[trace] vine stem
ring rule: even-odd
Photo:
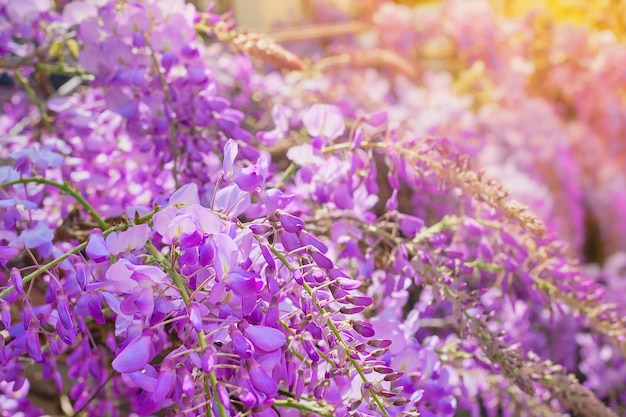
[[[70,256],[79,252],[84,249],[87,245],[88,241],[87,241],[80,244],[71,250],[65,253],[47,264],[42,266],[38,269],[22,278],[22,283],[25,284],[29,282],[38,276],[49,270],[62,262]],[[1,298],[11,293],[15,288],[12,284],[0,293],[0,298]],[[103,233],[103,235],[109,234],[107,233]],[[112,232],[112,230],[108,233]]]
[[[16,70],[14,73],[16,79],[22,87],[26,92],[28,96],[30,101],[35,104],[41,116],[43,124],[49,132],[52,132],[52,128],[51,124],[50,119],[43,104],[37,97],[36,93],[29,83],[28,79],[24,77],[20,70]]]
[[[186,307],[189,307],[191,300],[186,286],[183,281],[183,277],[169,265],[164,255],[149,241],[145,247],[151,255],[156,259],[163,268],[167,270],[174,284],[179,291]],[[217,379],[214,372],[210,371],[204,378],[204,387],[207,398],[213,398],[216,403],[218,411],[220,417],[228,417],[226,410],[217,392]],[[201,353],[202,355],[207,348],[205,331],[199,331],[198,336]],[[211,407],[207,405],[206,416],[211,417]],[[213,394],[210,393],[212,389]]]
[[[312,405],[295,401],[291,399],[285,400],[274,400],[273,405],[277,407],[289,408],[293,408],[302,411],[319,415],[325,417],[333,417],[333,414],[329,412],[321,410],[317,408]]]
[[[14,185],[32,183],[47,185],[52,186],[71,196],[84,207],[87,211],[95,220],[102,229],[103,230],[107,229],[109,225],[107,223],[97,212],[91,204],[75,189],[71,187],[66,183],[60,183],[40,177],[30,177],[11,181],[0,184],[0,188],[7,188]]]
[[[64,261],[69,257],[81,251],[86,248],[88,241],[85,241],[52,261],[42,266],[35,271],[22,278],[22,283],[25,284]],[[129,226],[125,224],[120,224],[103,231],[103,236],[105,237],[114,232],[126,229]],[[135,219],[135,224],[141,224],[151,219],[154,214],[159,210],[157,208],[151,212]],[[0,299],[15,290],[15,288],[12,284],[0,293]]]
[[[71,67],[60,62],[52,64],[50,63],[44,63],[40,62],[35,64],[35,69],[52,74],[64,75],[71,76],[78,76],[85,80],[92,81],[95,77],[91,74],[87,72],[80,68]]]
[[[331,318],[327,318],[327,323],[333,334],[344,349],[349,352],[350,348],[344,340],[335,324]],[[363,382],[365,383],[369,382],[359,363],[350,355],[346,355],[356,370]],[[379,397],[373,390],[369,389],[372,398],[381,411],[382,415],[386,417],[390,417],[384,405]],[[286,257],[272,246],[270,249],[275,256],[279,259],[284,266],[290,270],[294,270],[293,269]],[[305,282],[303,282],[303,288],[306,290],[308,294],[312,296],[313,292],[311,287]],[[316,306],[321,313],[326,313],[325,309],[320,305],[318,300],[314,300]]]
[[[286,180],[290,178],[293,174],[294,175],[298,167],[295,163],[292,162],[282,174],[280,178],[278,183],[275,186],[275,188],[280,188],[285,184]]]

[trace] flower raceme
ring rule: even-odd
[[[448,74],[425,75],[421,81],[404,57],[421,55],[422,41],[449,36],[473,63],[484,54],[488,78],[506,93],[521,66],[505,47],[490,48],[488,41],[510,36],[496,27],[484,0],[471,2],[475,20],[464,23],[448,0],[441,15],[423,14],[386,2],[368,14],[379,44],[399,51],[354,52],[304,62],[269,39],[237,27],[229,14],[198,13],[182,0],[113,0],[58,2],[25,0],[21,6],[0,5],[0,60],[18,90],[3,107],[0,179],[0,269],[0,410],[6,415],[50,415],[61,410],[37,410],[28,399],[37,391],[36,377],[53,381],[59,396],[68,396],[74,415],[140,414],[249,416],[453,416],[459,408],[479,417],[483,407],[492,416],[505,409],[518,415],[554,415],[568,409],[580,415],[613,416],[613,412],[592,395],[590,387],[616,407],[625,401],[619,382],[625,351],[622,311],[603,303],[605,288],[579,271],[532,213],[509,200],[501,186],[469,168],[486,163],[492,172],[506,172],[517,194],[548,179],[544,164],[527,161],[530,147],[513,154],[511,145],[520,135],[557,138],[541,161],[554,160],[563,190],[540,186],[543,196],[563,195],[572,213],[546,223],[548,231],[580,228],[580,192],[564,127],[549,104],[517,96],[490,108],[459,93],[465,83]],[[618,258],[598,274],[614,288],[619,288]],[[75,78],[55,91],[50,74],[70,75]],[[556,197],[552,204],[534,205],[545,217],[560,210]],[[615,56],[603,50],[593,69],[622,55],[615,44]],[[512,66],[493,65],[494,56],[504,52]],[[282,72],[259,67],[255,59],[280,67]],[[568,372],[585,373],[584,387]],[[505,156],[516,164],[491,166]],[[335,64],[350,65],[349,70],[332,72]],[[542,123],[517,126],[538,116]],[[224,44],[252,57],[231,53]],[[362,37],[344,37],[349,44]]]
[[[183,187],[172,195],[167,206],[153,215],[151,222],[125,226],[126,231],[94,230],[84,245],[86,258],[64,267],[75,280],[54,282],[55,295],[49,309],[33,308],[23,288],[22,278],[17,269],[11,273],[14,290],[25,302],[22,331],[9,333],[16,339],[5,341],[5,351],[17,356],[9,362],[19,367],[17,360],[21,352],[36,362],[41,362],[58,349],[96,366],[103,359],[109,357],[112,370],[74,372],[80,383],[72,389],[71,397],[78,402],[93,394],[94,383],[111,377],[136,394],[132,403],[136,411],[144,415],[178,403],[183,415],[220,404],[229,413],[237,412],[234,404],[242,402],[260,414],[285,391],[304,396],[308,380],[319,380],[312,397],[322,401],[320,373],[331,371],[345,376],[335,388],[348,396],[352,395],[350,379],[355,383],[369,383],[351,372],[352,366],[363,367],[368,350],[355,346],[375,336],[367,322],[347,320],[373,301],[343,283],[345,277],[324,254],[328,250],[323,243],[306,232],[303,220],[282,210],[278,212],[273,223],[261,230],[224,216],[198,204],[197,186],[192,184]],[[92,333],[89,321],[104,322],[107,316],[115,318],[114,331],[104,347],[85,344]],[[280,244],[270,245],[267,238],[275,233],[300,235],[297,254],[286,253]],[[324,329],[329,319],[338,324],[333,333]],[[310,407],[328,407],[321,402]],[[316,364],[311,370],[308,366],[309,360]],[[330,362],[319,363],[321,356]],[[342,409],[342,401],[333,405]]]

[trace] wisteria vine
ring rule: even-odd
[[[240,28],[230,14],[198,9],[182,0],[28,0],[0,2],[0,69],[7,94],[0,116],[0,411],[3,415],[122,416],[126,415],[291,417],[296,416],[558,416],[616,417],[626,405],[626,321],[619,291],[623,289],[623,226],[617,202],[624,201],[619,122],[626,106],[615,88],[594,89],[592,80],[618,85],[624,80],[605,66],[626,56],[626,46],[589,29],[569,29],[538,12],[507,19],[485,0],[445,0],[439,6],[412,8],[385,1],[371,2],[350,14],[322,1],[312,2],[307,31],[276,31],[276,39]],[[593,170],[583,156],[591,152],[607,160],[601,170]],[[590,234],[600,241],[596,259],[587,246]],[[582,53],[565,44],[566,37],[586,46]],[[561,76],[579,80],[575,87],[562,82]],[[593,66],[578,65],[586,59],[596,60]],[[602,114],[599,102],[612,110]]]

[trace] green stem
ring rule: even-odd
[[[42,266],[35,271],[22,278],[22,283],[25,284],[64,261],[69,257],[81,251],[86,248],[88,241],[85,241],[47,264]],[[123,230],[129,227],[125,224],[121,224],[108,229],[103,232],[103,236],[105,237],[113,232]],[[142,216],[137,219],[137,224],[143,223],[151,218],[155,214],[157,210],[154,211]],[[15,290],[15,288],[12,284],[0,293],[0,298],[1,298]]]
[[[148,251],[170,275],[173,282],[179,291],[186,307],[189,306],[191,301],[189,295],[188,290],[183,281],[182,276],[178,272],[171,268],[167,261],[166,257],[150,242],[146,243],[146,248]]]
[[[87,245],[88,241],[86,241],[77,246],[71,250],[60,256],[47,264],[42,266],[38,269],[22,278],[22,283],[25,284],[29,282],[33,279],[54,267],[62,262],[70,256],[75,254],[79,252],[84,249]],[[12,292],[16,288],[12,285],[0,292],[0,298]]]
[[[333,414],[330,412],[322,410],[315,406],[318,404],[309,404],[296,401],[292,399],[288,399],[284,400],[274,400],[274,406],[278,407],[289,408],[293,408],[302,411],[316,414],[325,417],[333,417]]]
[[[41,72],[45,72],[50,74],[54,74],[72,76],[79,76],[85,80],[93,80],[94,76],[80,68],[71,67],[59,62],[54,64],[48,63],[39,63],[35,64],[35,68]]]
[[[150,242],[145,245],[148,251],[169,274],[173,282],[179,291],[186,307],[189,307],[191,300],[188,292],[188,288],[185,284],[182,276],[175,270],[171,268],[163,254]],[[219,397],[217,391],[217,378],[212,370],[209,374],[204,376],[204,387],[207,398],[213,398],[216,403],[220,417],[228,417],[226,410]],[[199,331],[198,336],[201,353],[202,355],[207,348],[205,331]],[[209,406],[206,411],[207,416],[211,416],[211,407]],[[210,393],[212,389],[213,394]]]
[[[346,352],[350,352],[350,348],[344,340],[335,324],[331,318],[327,318],[327,323],[333,334]],[[374,391],[370,389],[370,395],[381,411],[382,415],[387,417],[389,416],[382,401]],[[348,354],[347,356],[362,380],[365,383],[369,382],[359,363]],[[286,267],[290,270],[293,270],[289,262],[283,254],[273,247],[269,247],[272,252],[281,262]],[[303,282],[303,287],[307,292],[311,297],[313,293],[312,289],[307,282]],[[314,300],[316,306],[321,313],[325,314],[326,312],[317,299]]]
[[[14,185],[30,183],[34,183],[47,185],[55,187],[67,194],[70,195],[85,208],[103,230],[108,229],[108,224],[86,200],[78,191],[66,184],[63,184],[40,177],[32,177],[30,178],[23,178],[16,180],[3,183],[0,184],[0,188],[6,188]]]
[[[52,132],[52,128],[50,120],[46,110],[41,100],[37,97],[36,93],[28,81],[21,72],[19,69],[14,72],[16,79],[22,87],[26,92],[28,96],[30,101],[35,104],[39,111],[44,125],[49,132]]]
[[[278,183],[275,186],[275,188],[280,188],[283,186],[287,179],[289,179],[296,171],[298,167],[295,163],[292,162],[282,174],[280,179]]]

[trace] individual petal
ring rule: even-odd
[[[277,211],[276,214],[281,224],[286,231],[291,233],[295,233],[299,232],[303,230],[305,225],[304,221],[300,218],[285,212],[281,211]]]
[[[283,139],[286,137],[289,127],[289,112],[288,108],[280,104],[275,104],[271,112],[275,128],[270,131],[257,132],[257,138],[262,145],[269,146],[274,146],[278,141]]]
[[[262,282],[256,280],[261,277],[256,273],[245,270],[237,265],[229,274],[226,283],[236,295],[243,297],[256,296],[257,292],[261,290],[262,286]]]
[[[25,246],[29,248],[36,248],[47,243],[51,243],[54,236],[53,232],[44,221],[39,221],[35,227],[31,229],[25,230],[21,235]]]
[[[256,390],[263,393],[267,395],[275,395],[278,390],[278,384],[264,369],[259,366],[253,366],[250,370],[250,379],[253,386]]]
[[[172,369],[171,361],[165,359],[160,369],[155,388],[153,394],[152,399],[156,404],[163,402],[172,392],[174,388],[176,381],[176,374],[174,369]]]
[[[199,253],[199,262],[201,266],[207,266],[213,263],[215,255],[215,251],[212,242],[207,240],[200,248]]]
[[[231,401],[230,396],[226,387],[223,382],[218,382],[216,386],[217,390],[218,396],[221,402],[226,409],[231,409]]]
[[[154,310],[154,295],[151,288],[136,286],[134,289],[132,294],[121,302],[120,307],[122,313],[132,316],[138,313],[145,317],[150,317]]]
[[[123,375],[122,379],[127,385],[127,386],[140,388],[146,391],[150,392],[154,392],[156,388],[157,382],[155,371],[151,372],[146,372],[143,370],[141,370],[126,374]],[[153,367],[146,365],[146,370]]]
[[[37,331],[38,325],[31,322],[31,324],[28,331],[27,331],[25,343],[26,349],[30,357],[37,362],[41,362],[43,355],[39,339],[39,334]]]
[[[373,302],[373,298],[369,296],[361,295],[363,296],[356,295],[346,296],[346,300],[350,303],[357,306],[370,306]]]
[[[307,112],[302,119],[303,123],[309,134],[313,137],[322,136],[332,141],[343,134],[345,130],[345,124],[344,119],[338,107],[332,105],[320,104],[314,104]]]
[[[75,265],[76,275],[76,280],[80,288],[85,291],[89,282],[90,278],[90,273],[88,268],[86,264],[81,261]]]
[[[170,224],[175,217],[179,215],[180,209],[170,207],[160,211],[153,216],[153,228],[156,232],[162,236],[164,236],[166,233]]]
[[[319,361],[320,360],[320,356],[318,352],[313,343],[309,340],[305,340],[304,343],[304,348],[308,356],[311,360],[314,363]]]
[[[105,324],[105,318],[102,309],[102,295],[98,292],[90,292],[89,297],[88,304],[87,304],[90,315],[96,323],[101,324]]]
[[[387,111],[377,111],[379,112],[370,113],[367,117],[366,119],[368,123],[372,126],[376,127],[380,126],[387,121],[388,117],[388,115]]]
[[[315,247],[310,247],[308,251],[311,256],[317,265],[324,269],[330,270],[334,268],[334,265],[332,261]]]
[[[412,216],[404,214],[402,214],[400,218],[399,225],[400,230],[405,236],[409,238],[413,238],[421,229],[424,225],[424,221],[417,217]]]
[[[194,248],[198,246],[203,242],[204,238],[202,233],[198,228],[191,233],[183,233],[180,237],[180,244],[182,248]]]
[[[266,190],[264,197],[264,202],[268,209],[272,211],[285,209],[286,206],[294,200],[295,196],[290,194],[285,194],[280,190],[276,188]]]
[[[130,294],[138,284],[137,281],[131,278],[133,274],[132,264],[125,259],[120,259],[119,261],[109,267],[106,272],[105,288],[116,294],[125,293]]]
[[[11,246],[0,246],[0,263],[1,265],[3,261],[8,261],[12,259],[20,253],[19,249],[17,247]]]
[[[365,325],[368,323],[355,323],[353,326],[354,330],[358,332],[360,334],[365,337],[373,337],[375,334],[375,330],[370,326]]]
[[[193,302],[188,307],[190,323],[191,323],[195,331],[198,332],[202,331],[203,326],[202,321],[202,317],[200,308],[197,303]]]
[[[238,355],[242,358],[246,359],[252,357],[254,351],[253,347],[249,342],[234,326],[230,326],[229,331],[231,338],[233,348]]]
[[[152,337],[152,332],[145,330],[142,335],[132,340],[116,357],[112,362],[112,366],[117,372],[124,373],[128,373],[138,371],[144,368],[148,363],[151,357]]]
[[[463,223],[468,234],[470,236],[474,238],[481,238],[484,233],[484,227],[479,223],[475,220],[471,218],[464,218]]]
[[[171,221],[163,235],[163,243],[168,245],[173,244],[179,244],[183,235],[187,236],[198,235],[199,230],[199,226],[193,217],[190,214],[186,213],[177,216]]]
[[[112,255],[117,255],[144,247],[150,235],[150,228],[146,223],[132,227],[125,231],[108,235],[106,239],[106,245]]]
[[[237,184],[233,183],[218,190],[216,194],[213,208],[218,211],[227,212],[232,216],[237,216],[243,213],[249,206],[251,202],[250,193],[241,190]]]
[[[239,168],[235,169],[234,173],[231,178],[237,185],[242,191],[249,192],[254,190],[258,187],[262,185],[264,181],[264,177],[258,172],[258,167],[254,165],[250,165],[243,168]]]
[[[187,248],[183,250],[181,255],[179,258],[179,262],[180,266],[185,265],[193,266],[197,264],[199,259],[198,248],[196,247],[190,247],[192,248]]]
[[[304,246],[300,242],[296,233],[291,233],[285,232],[280,234],[280,239],[282,244],[287,251],[294,251]]]
[[[360,288],[363,284],[363,282],[359,280],[352,279],[342,271],[338,269],[334,269],[329,272],[329,278],[335,281],[339,286],[345,290],[352,290]]]
[[[71,328],[67,328],[62,324],[60,320],[58,320],[55,326],[56,329],[62,342],[70,346],[75,345],[77,338],[77,333],[75,327]]]
[[[245,336],[251,341],[255,348],[264,352],[271,352],[280,348],[286,344],[286,337],[280,330],[270,327],[259,325],[247,327],[244,331]]]
[[[233,109],[231,109],[227,109],[221,113],[214,113],[213,115],[218,126],[223,132],[227,133],[230,137],[236,138],[236,135],[233,134],[241,120],[238,114],[233,114],[228,111]],[[226,157],[227,153],[225,151],[225,166],[226,164]],[[225,168],[225,173],[229,172]],[[230,158],[230,156],[227,157]]]
[[[252,417],[279,417],[279,415],[272,407],[268,407],[264,409],[259,411],[255,411],[252,415]]]
[[[299,240],[303,246],[312,246],[318,249],[322,254],[328,252],[328,246],[319,239],[313,235],[305,231],[301,231],[299,235]]]
[[[11,284],[14,287],[17,294],[23,294],[24,292],[22,277],[19,270],[17,268],[13,267],[12,269],[11,267],[10,278]]]
[[[220,233],[224,225],[222,220],[213,212],[207,208],[202,206],[199,204],[194,204],[188,208],[188,212],[191,217],[195,219],[200,229],[204,234],[213,235]]]
[[[264,131],[258,132],[256,136],[259,142],[265,146],[269,147],[273,146],[281,140],[285,138],[285,133],[277,130],[270,131]]]
[[[207,348],[203,354],[201,359],[202,369],[205,373],[208,373],[212,371],[215,365],[215,358],[213,354]]]
[[[325,163],[325,159],[320,156],[316,151],[311,144],[304,144],[290,147],[287,153],[287,158],[296,164],[301,167],[306,166],[319,166]],[[302,172],[302,169],[299,171]]]
[[[276,267],[274,257],[267,245],[269,245],[267,241],[265,241],[260,247],[262,255],[268,267],[275,271]]]
[[[176,191],[172,194],[169,200],[169,205],[179,207],[191,205],[200,203],[198,192],[198,186],[194,183],[190,183],[183,186]]]
[[[0,299],[0,322],[4,327],[4,329],[9,329],[11,326],[12,319],[11,314],[11,304],[6,301],[2,299]]]
[[[238,154],[238,147],[237,143],[233,140],[229,139],[224,147],[224,153],[223,170],[225,178],[230,180],[233,175],[233,165]]]
[[[97,7],[89,2],[83,1],[68,3],[63,9],[63,22],[70,26],[76,25],[89,18],[93,18],[97,17]]]
[[[155,284],[161,284],[168,277],[162,269],[153,265],[135,265],[127,262],[129,268],[133,271],[132,275],[132,279],[136,281],[139,285],[147,287],[151,287]]]
[[[85,250],[88,256],[96,262],[99,263],[109,259],[110,253],[105,243],[102,233],[99,229],[94,229],[91,234],[86,248]]]
[[[255,355],[255,359],[259,365],[268,371],[270,371],[284,359],[282,350],[274,350],[276,351],[263,353],[259,352]]]
[[[67,329],[74,329],[75,327],[74,322],[72,316],[71,307],[68,301],[66,292],[63,287],[59,287],[56,291],[57,306],[57,310],[60,323]]]
[[[236,265],[238,248],[236,244],[231,237],[225,234],[220,234],[215,237],[215,244],[217,251],[217,255],[215,259],[215,269],[218,280],[223,281],[225,277],[229,274],[230,270]]]
[[[271,113],[275,126],[276,130],[283,132],[286,132],[289,128],[289,108],[284,106],[280,104],[275,104],[272,109]]]

